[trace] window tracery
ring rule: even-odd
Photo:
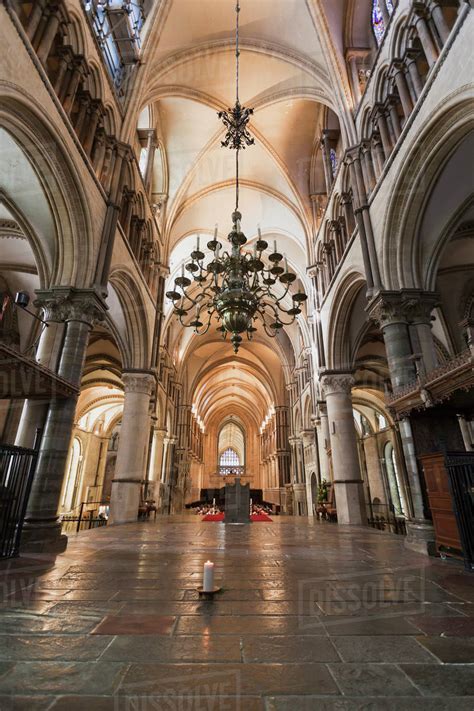
[[[236,467],[240,466],[240,459],[236,451],[231,448],[227,448],[220,456],[219,465],[222,467],[229,467],[236,466]]]

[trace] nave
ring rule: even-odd
[[[230,526],[208,523],[184,515],[92,531],[71,537],[67,551],[53,560],[12,560],[2,574],[0,694],[0,708],[30,711],[120,711],[142,709],[285,711],[350,711],[363,708],[386,710],[432,709],[466,711],[474,704],[474,595],[469,574],[454,566],[406,550],[399,537],[364,527],[344,527],[300,517],[277,517],[271,525]],[[201,581],[203,563],[210,558],[216,564],[216,580],[223,589],[212,602],[200,602],[196,589]]]

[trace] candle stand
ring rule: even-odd
[[[220,592],[222,588],[220,587],[214,587],[210,590],[209,591],[205,591],[203,587],[202,587],[197,588],[197,589],[199,596],[200,599],[202,599],[210,601],[214,599],[214,595],[219,592]]]

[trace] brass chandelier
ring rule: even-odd
[[[234,351],[236,354],[242,341],[242,333],[246,333],[249,340],[257,329],[254,325],[260,319],[267,335],[274,337],[283,326],[291,325],[301,312],[300,304],[308,298],[305,293],[290,294],[290,286],[296,279],[296,275],[288,271],[287,260],[279,253],[275,241],[273,251],[267,257],[270,266],[266,267],[262,257],[269,244],[261,238],[260,230],[252,253],[241,250],[248,240],[241,230],[242,215],[239,211],[239,152],[255,142],[248,130],[248,123],[254,109],[242,107],[239,100],[239,24],[240,2],[236,2],[236,102],[233,108],[217,113],[227,130],[221,145],[236,151],[236,192],[235,209],[232,215],[233,228],[227,237],[231,247],[221,254],[222,245],[217,239],[217,227],[213,239],[206,244],[214,256],[205,267],[204,262],[205,255],[200,249],[198,235],[196,247],[191,253],[191,261],[182,267],[181,275],[174,279],[174,288],[165,295],[172,301],[174,311],[183,326],[193,328],[196,334],[202,335],[208,332],[214,315],[221,324],[217,329],[225,339],[230,332]],[[283,288],[281,295],[276,295],[271,289],[279,281]],[[292,299],[292,308],[284,309],[283,303],[289,294]]]

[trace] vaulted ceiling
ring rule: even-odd
[[[241,153],[240,165],[242,226],[251,247],[259,225],[265,240],[276,241],[307,293],[311,289],[307,273],[313,229],[310,176],[312,161],[330,109],[332,116],[342,116],[349,100],[342,60],[344,0],[328,2],[317,0],[241,0],[240,25],[240,103],[255,110],[249,126],[256,143]],[[219,239],[224,242],[231,226],[231,214],[234,208],[235,153],[220,146],[225,130],[216,113],[235,104],[235,0],[175,0],[157,3],[148,21],[143,46],[144,67],[132,101],[142,126],[156,127],[165,170],[159,169],[155,190],[168,196],[162,216],[162,232],[171,283],[193,248],[198,234],[202,236],[201,249],[218,224]],[[203,418],[237,396],[242,406],[253,409],[261,423],[272,403],[285,400],[285,372],[301,349],[303,340],[295,327],[279,335],[277,343],[260,334],[254,342],[242,346],[241,353],[235,358],[229,343],[223,344],[213,328],[206,337],[197,337],[172,322],[168,306],[165,329],[170,329],[169,343],[179,368],[185,370],[189,391]],[[341,120],[341,133],[347,135],[347,126]]]

